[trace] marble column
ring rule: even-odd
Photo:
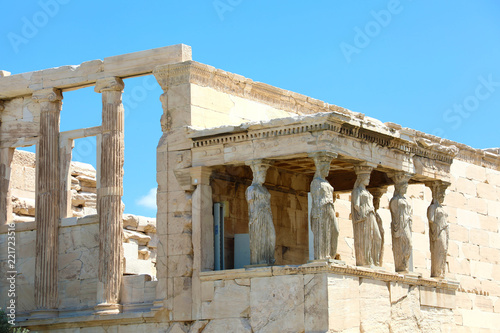
[[[395,271],[400,272],[407,273],[413,269],[410,265],[410,260],[412,253],[412,217],[413,211],[411,206],[405,197],[408,186],[408,182],[412,175],[406,172],[401,171],[394,174],[391,178],[393,179],[395,188],[393,197],[390,201],[390,208],[392,220],[391,223],[392,245],[394,257]]]
[[[381,239],[380,251],[378,259],[378,263],[377,266],[383,266],[384,249],[385,239],[385,234],[383,226],[383,222],[378,212],[380,205],[380,200],[383,194],[387,192],[387,187],[378,187],[376,188],[370,188],[369,191],[373,197],[373,206],[375,210],[375,215],[380,235]]]
[[[15,149],[7,147],[8,148],[0,148],[0,226],[7,224],[12,220],[12,212],[11,193],[10,186],[11,170],[11,166]]]
[[[431,188],[433,198],[430,206],[428,207],[427,214],[429,225],[430,250],[431,254],[431,277],[444,278],[446,271],[446,261],[449,239],[449,227],[447,219],[447,214],[443,206],[446,188],[449,186],[449,183],[440,181],[436,181],[426,185]]]
[[[249,219],[250,258],[250,265],[272,265],[275,261],[275,251],[276,237],[271,208],[271,196],[269,192],[263,185],[265,181],[268,168],[271,165],[269,161],[263,160],[254,160],[245,163],[251,167],[253,174],[253,179],[252,184],[246,189],[246,198],[248,203]]]
[[[354,166],[354,170],[357,176],[351,196],[351,211],[353,226],[354,243],[356,260],[356,265],[361,266],[381,266],[379,261],[382,243],[380,231],[376,218],[375,209],[373,205],[373,197],[366,188],[369,185],[371,172],[375,166],[365,163]]]
[[[58,301],[58,230],[60,214],[60,181],[59,158],[60,114],[62,106],[62,94],[60,90],[50,88],[33,92],[32,99],[40,104],[40,130],[37,148],[36,179],[36,230],[35,291],[36,307],[38,311],[37,316],[57,316]]]
[[[123,254],[122,239],[123,235],[121,199],[123,192],[124,135],[124,111],[122,103],[122,93],[124,86],[123,81],[115,76],[98,80],[95,87],[95,91],[102,94],[102,134],[100,168],[100,186],[97,190],[97,206],[99,218],[100,237],[99,246],[100,259],[98,275],[99,279],[97,300],[98,304],[95,309],[98,314],[110,314],[119,313],[121,309],[119,302],[120,289],[122,277],[122,264]]]
[[[338,156],[338,154],[325,152],[319,152],[308,155],[314,160],[316,168],[315,174],[310,186],[310,191],[312,200],[311,215],[311,227],[314,237],[314,260],[334,259],[337,252],[339,229],[338,223],[336,219],[334,207],[333,188],[326,178],[329,174],[331,161]]]

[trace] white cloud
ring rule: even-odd
[[[143,196],[136,201],[137,204],[144,207],[152,209],[156,209],[157,207],[156,202],[157,188],[155,187],[150,190],[147,195]]]

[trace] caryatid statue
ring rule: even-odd
[[[314,237],[314,259],[334,259],[337,252],[339,229],[338,223],[336,219],[334,207],[333,188],[326,179],[330,170],[330,163],[338,154],[323,152],[318,152],[310,155],[313,159],[316,167],[316,171],[310,186],[310,191],[312,200],[311,217],[311,227]]]
[[[382,266],[383,262],[384,250],[385,239],[385,235],[383,227],[383,222],[378,212],[380,205],[380,200],[383,194],[387,192],[387,187],[379,187],[375,188],[372,188],[369,190],[373,197],[373,205],[375,210],[375,214],[377,223],[381,237],[381,246],[380,253],[378,261],[378,266]]]
[[[351,205],[356,262],[357,266],[380,266],[380,257],[382,246],[382,236],[377,222],[375,210],[373,204],[373,197],[365,187],[369,185],[371,171],[374,167],[367,165],[358,165],[354,167],[357,178],[351,196]]]
[[[246,198],[248,203],[249,219],[250,260],[250,265],[272,265],[275,261],[275,250],[276,238],[272,215],[270,200],[271,196],[268,190],[263,186],[270,163],[269,161],[261,160],[255,160],[247,163],[251,168],[253,173],[253,180],[251,185],[246,189]]]
[[[408,186],[408,181],[411,177],[411,174],[404,172],[397,172],[392,177],[394,183],[394,195],[390,202],[390,208],[392,220],[391,223],[392,243],[395,268],[396,272],[409,272],[409,263],[412,251],[412,207],[405,197]]]
[[[442,205],[444,200],[446,188],[448,187],[449,183],[438,181],[428,184],[431,189],[433,198],[431,204],[428,208],[427,213],[429,224],[429,233],[431,257],[431,277],[443,278],[445,276],[446,268],[446,260],[448,248],[449,236],[449,229],[447,219],[447,214]]]

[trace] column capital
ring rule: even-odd
[[[318,160],[319,161],[326,161],[329,159],[330,161],[338,157],[338,153],[327,151],[316,151],[318,152],[313,152],[308,154],[308,158],[309,157],[316,160],[317,158]]]
[[[355,175],[364,174],[371,174],[372,170],[377,167],[377,164],[368,162],[362,162],[358,164],[355,164],[354,167],[354,172],[357,174]]]
[[[393,173],[388,173],[387,176],[393,180],[395,184],[397,184],[408,183],[409,179],[415,174],[404,171],[397,171]]]
[[[210,178],[212,171],[213,170],[209,167],[203,166],[197,166],[199,167],[194,167],[190,168],[191,184],[195,186],[200,185],[210,185]]]
[[[123,91],[124,87],[124,83],[122,79],[118,77],[105,77],[107,78],[98,79],[96,82],[94,91],[98,93],[102,93],[104,91]]]
[[[60,89],[52,88],[45,88],[47,89],[43,89],[35,91],[34,91],[32,95],[32,99],[37,102],[55,102],[59,101],[63,99],[63,97],[62,93]]]

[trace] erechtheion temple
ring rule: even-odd
[[[16,324],[37,332],[168,332],[173,333],[210,332],[500,332],[500,150],[476,149],[391,123],[383,123],[368,116],[193,61],[190,46],[176,45],[23,74],[0,73],[0,88],[0,307],[14,316]],[[159,97],[164,108],[160,124],[163,134],[157,146],[157,219],[123,214],[124,112],[121,95],[128,78],[153,74],[164,93]],[[61,132],[59,126],[65,92],[91,86],[102,96],[102,125]],[[97,168],[72,161],[73,140],[95,136],[97,141]],[[36,144],[36,155],[15,149]]]

